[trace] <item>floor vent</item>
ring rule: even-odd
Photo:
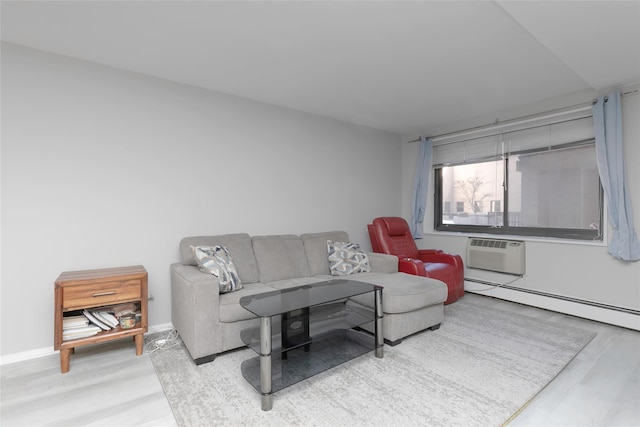
[[[521,241],[479,238],[469,238],[467,248],[467,258],[466,262],[468,267],[511,274],[521,275],[525,273],[525,243]]]

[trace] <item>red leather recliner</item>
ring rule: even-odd
[[[397,217],[381,217],[373,220],[373,224],[367,225],[372,246],[373,252],[395,255],[399,257],[399,271],[415,275],[423,276],[439,280],[445,283],[448,288],[448,297],[444,304],[449,304],[454,302],[464,295],[464,268],[462,258],[458,255],[449,254],[436,249],[419,250],[411,234],[409,226],[403,218]]]

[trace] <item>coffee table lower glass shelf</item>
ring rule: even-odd
[[[382,307],[382,287],[357,281],[340,279],[242,297],[239,304],[260,317],[260,326],[242,331],[241,336],[243,342],[257,353],[258,357],[244,361],[241,366],[242,375],[261,394],[262,410],[270,410],[272,406],[272,394],[293,384],[375,350],[376,357],[383,358]],[[345,305],[344,298],[370,292],[374,294],[374,309],[363,309]],[[368,323],[374,323],[375,336],[361,330],[353,329]]]
[[[282,353],[272,356],[271,363],[271,392],[274,393],[310,377],[323,372],[374,350],[375,346],[374,337],[367,333],[354,330],[340,330],[318,337],[314,337],[310,351],[305,351],[303,346],[288,351],[286,360],[282,360]],[[244,378],[261,394],[261,387],[260,356],[243,361],[241,368]]]

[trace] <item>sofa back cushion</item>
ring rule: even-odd
[[[268,283],[273,281],[303,277],[307,277],[311,275],[303,243],[299,236],[293,235],[275,235],[273,236],[255,236],[252,238],[253,248],[258,267],[260,280],[263,283]]]
[[[253,251],[251,237],[245,233],[211,236],[196,236],[183,238],[180,243],[180,250],[181,262],[184,264],[198,266],[197,262],[194,258],[191,246],[223,246],[227,248],[235,266],[239,277],[243,283],[254,283],[259,282],[259,273],[257,263]]]
[[[326,275],[331,274],[328,259],[327,241],[342,242],[348,242],[349,238],[347,233],[343,231],[329,231],[331,232],[313,233],[302,234],[300,237],[304,245],[304,249],[310,269],[311,275]]]

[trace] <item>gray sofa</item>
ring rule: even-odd
[[[357,273],[339,277],[331,275],[327,255],[327,241],[349,242],[347,232],[335,231],[331,232],[296,235],[252,236],[245,234],[234,234],[211,236],[187,237],[180,242],[181,263],[171,264],[172,322],[194,360],[198,364],[212,361],[218,353],[244,346],[239,334],[242,330],[259,324],[258,318],[240,306],[239,301],[242,296],[340,278],[358,280],[383,286],[383,325],[385,342],[394,345],[407,336],[426,329],[437,329],[442,321],[444,313],[443,304],[447,297],[447,286],[440,281],[398,272],[398,259],[394,256],[375,253],[368,253],[371,272]],[[200,271],[193,257],[191,246],[220,245],[228,249],[243,285],[242,289],[233,292],[220,294],[217,277]],[[366,294],[346,300],[345,304],[373,308],[373,294]],[[364,329],[374,328],[365,324]]]

